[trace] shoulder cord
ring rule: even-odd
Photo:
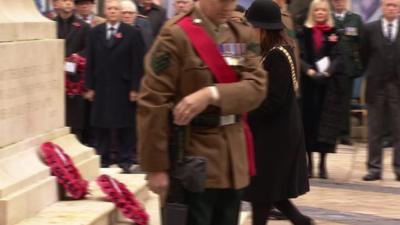
[[[295,66],[292,58],[288,51],[283,47],[281,46],[277,47],[273,47],[270,51],[277,49],[281,51],[286,57],[289,63],[290,67],[292,81],[294,89],[294,91],[297,95],[299,87],[299,86],[296,74]],[[265,61],[266,57],[267,56],[264,56],[261,62],[262,63]]]

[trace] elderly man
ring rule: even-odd
[[[249,184],[250,174],[255,174],[249,129],[241,115],[257,107],[265,97],[266,75],[261,66],[259,54],[259,46],[256,42],[256,36],[248,24],[229,21],[237,3],[233,0],[199,0],[191,11],[171,19],[163,28],[146,57],[145,66],[145,76],[142,82],[138,103],[139,164],[147,174],[147,178],[149,189],[160,195],[163,202],[168,197],[170,172],[174,165],[170,160],[170,135],[177,134],[171,131],[178,126],[190,133],[185,141],[179,142],[184,145],[185,156],[200,157],[206,160],[207,173],[203,192],[196,192],[188,188],[181,192],[188,207],[187,225],[237,225],[240,208],[241,190]]]
[[[97,25],[105,22],[105,19],[94,14],[93,9],[95,0],[75,0],[76,10],[76,16],[92,26],[93,27]]]
[[[104,7],[104,13],[107,19],[106,23],[101,24],[92,29],[89,36],[85,85],[88,90],[86,94],[86,98],[93,102],[91,116],[91,126],[96,129],[95,135],[96,149],[101,157],[101,163],[102,167],[108,167],[110,164],[111,133],[114,132],[118,151],[117,160],[118,165],[122,168],[125,173],[129,173],[131,165],[135,162],[134,150],[136,145],[135,140],[135,127],[136,99],[139,86],[143,71],[142,67],[143,63],[144,47],[143,39],[140,32],[137,28],[121,22],[121,4],[119,0],[106,0]]]
[[[400,12],[399,0],[382,0],[381,6],[383,17],[376,21],[366,24],[363,35],[361,39],[361,59],[365,68],[365,75],[367,80],[366,97],[368,112],[368,160],[367,162],[368,174],[362,178],[366,181],[380,180],[382,177],[382,158],[383,154],[381,145],[383,137],[385,133],[385,119],[389,121],[390,126],[394,140],[393,166],[397,181],[400,181],[400,82],[400,67],[399,63],[400,57],[400,39],[399,26],[400,24],[398,16]]]
[[[122,10],[122,20],[123,22],[137,27],[141,31],[144,41],[146,45],[146,49],[149,49],[154,39],[152,32],[151,25],[146,16],[141,15],[138,13],[136,5],[130,0],[124,0],[121,2]]]

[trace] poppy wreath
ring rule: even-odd
[[[88,181],[84,180],[81,175],[77,169],[74,165],[70,157],[65,153],[61,147],[51,142],[46,142],[41,145],[41,150],[43,154],[46,163],[51,169],[53,175],[57,177],[57,181],[63,186],[70,196],[74,199],[81,199],[85,197],[88,192]]]
[[[65,74],[66,86],[66,93],[68,96],[72,96],[81,95],[83,94],[85,90],[84,85],[84,73],[86,65],[86,58],[81,56],[77,54],[73,54],[65,59],[67,60],[65,61],[75,63],[77,67],[76,70],[76,74],[73,76],[78,76],[73,80],[71,79],[67,71]]]
[[[149,220],[149,216],[141,204],[135,197],[133,193],[128,190],[124,184],[115,179],[103,174],[96,179],[96,183],[100,186],[101,190],[106,194],[108,199],[113,202],[116,206],[123,214],[127,218],[133,221],[137,225],[147,225]]]

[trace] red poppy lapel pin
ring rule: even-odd
[[[118,39],[121,39],[122,37],[122,33],[120,32],[117,33],[113,36]]]
[[[76,22],[72,23],[73,26],[77,28],[80,28],[81,26],[82,25],[78,22]]]
[[[338,36],[336,34],[332,34],[328,37],[328,41],[331,42],[338,42]]]

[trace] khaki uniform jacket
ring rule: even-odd
[[[198,56],[183,30],[176,23],[183,15],[171,19],[163,28],[145,59],[145,75],[142,81],[138,102],[137,122],[138,126],[139,163],[142,169],[147,172],[164,171],[169,170],[168,150],[169,126],[168,115],[172,109],[171,105],[178,103],[180,99],[204,87],[214,85],[213,76],[208,68]],[[189,13],[192,18],[200,19],[200,23],[211,36],[216,43],[247,43],[247,49],[244,64],[235,68],[240,79],[238,83],[226,84],[215,84],[220,96],[220,114],[223,115],[244,113],[256,108],[265,97],[266,89],[266,73],[261,67],[259,54],[255,54],[258,46],[255,41],[251,28],[246,24],[229,22],[218,27],[213,24],[196,7]],[[202,156],[208,158],[206,188],[242,188],[248,185],[249,177],[247,153],[242,121],[231,125],[212,128],[206,128],[192,127],[186,151],[191,155]]]

